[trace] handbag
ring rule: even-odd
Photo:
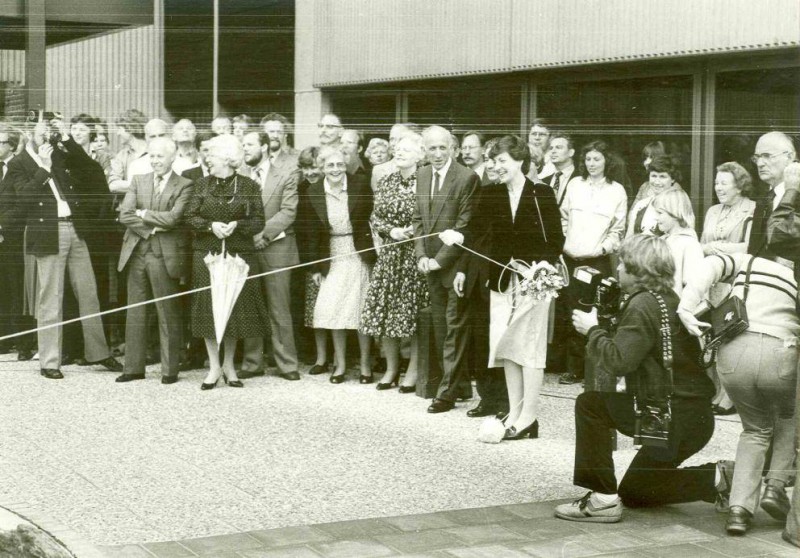
[[[701,355],[701,367],[708,368],[715,362],[716,352],[722,344],[731,340],[748,329],[749,325],[746,308],[746,304],[750,287],[750,278],[753,264],[757,256],[753,256],[748,263],[743,288],[743,299],[731,294],[721,303],[717,306],[708,310],[697,316],[699,320],[710,324],[711,328],[704,333],[704,349]],[[707,353],[711,358],[706,358]]]

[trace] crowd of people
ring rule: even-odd
[[[131,108],[109,125],[83,113],[66,120],[50,113],[26,124],[0,124],[0,255],[7,293],[2,302],[2,336],[37,330],[7,338],[0,349],[30,361],[38,351],[41,376],[60,380],[64,364],[98,365],[119,373],[120,384],[145,379],[145,365],[160,362],[162,384],[175,384],[181,370],[208,368],[200,388],[237,387],[274,365],[281,379],[300,381],[300,361],[308,360],[310,375],[327,374],[334,385],[347,381],[348,338],[358,338],[359,383],[375,385],[381,391],[415,392],[422,365],[418,328],[427,323],[441,374],[428,413],[448,412],[476,386],[481,401],[467,416],[503,418],[506,441],[539,437],[539,396],[545,372],[559,373],[560,384],[584,382],[586,373],[626,377],[627,391],[587,391],[577,398],[575,484],[591,490],[584,498],[556,509],[557,517],[579,521],[618,522],[623,507],[704,500],[728,513],[727,532],[743,535],[759,505],[777,520],[790,522],[786,536],[797,544],[797,496],[793,516],[785,488],[794,478],[798,316],[797,294],[800,166],[794,141],[782,132],[768,132],[758,140],[752,160],[765,187],[762,195],[746,168],[734,160],[717,165],[714,190],[719,203],[707,210],[701,234],[677,163],[662,141],[646,144],[641,155],[648,180],[632,193],[620,159],[602,139],[582,143],[537,119],[525,139],[512,135],[489,138],[474,130],[457,137],[445,127],[395,123],[385,140],[346,128],[334,113],[321,117],[317,144],[297,151],[289,144],[289,121],[282,115],[218,117],[200,130],[187,118],[170,125]],[[654,370],[670,370],[672,427],[666,448],[644,445],[617,488],[608,428],[632,435],[639,410],[636,390]],[[747,309],[748,329],[719,348],[715,367],[701,369],[703,323],[694,314],[706,299],[714,306],[738,295]],[[219,343],[207,254],[237,254],[259,278],[244,282]],[[678,466],[705,446],[714,432],[714,416],[737,412],[743,428],[735,460],[684,468]],[[575,277],[585,269],[617,279],[625,295],[613,327],[599,318]],[[532,267],[545,263],[568,283],[557,298],[525,296]],[[114,129],[121,149],[111,154],[109,132]],[[128,304],[128,311],[98,314]]]

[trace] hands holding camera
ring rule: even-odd
[[[578,310],[573,310],[572,317],[572,323],[578,333],[585,336],[591,328],[598,325],[597,308],[592,308],[591,312],[585,312]]]

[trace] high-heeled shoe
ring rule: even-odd
[[[330,383],[335,384],[339,384],[344,383],[346,375],[346,371],[345,373],[339,374],[334,374],[330,376],[329,381]]]
[[[410,386],[400,385],[399,388],[399,393],[405,394],[412,393],[416,391],[416,385]]]
[[[378,390],[387,390],[392,388],[398,386],[399,382],[399,378],[400,374],[398,369],[398,372],[394,375],[392,380],[387,383],[381,382],[377,383],[376,388]]]
[[[538,419],[537,419],[527,427],[519,431],[513,426],[507,429],[503,439],[506,440],[517,440],[525,438],[531,438],[535,439],[538,438],[539,432],[539,428]]]
[[[372,384],[374,380],[372,375],[371,373],[368,375],[359,375],[359,383],[362,384]]]
[[[230,387],[239,388],[243,388],[243,382],[237,379],[235,380],[229,380],[227,376],[223,370],[222,377],[226,385]]]
[[[218,378],[212,383],[204,383],[206,382],[201,383],[201,390],[210,390],[215,388],[219,380],[219,378]]]

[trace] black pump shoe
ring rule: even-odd
[[[342,373],[342,374],[335,375],[331,375],[329,379],[330,383],[335,384],[340,384],[344,382],[345,381],[346,373]]]
[[[538,438],[539,432],[539,428],[538,419],[537,419],[527,427],[519,431],[513,426],[507,429],[503,440],[517,440],[525,438],[531,438],[535,439]]]

